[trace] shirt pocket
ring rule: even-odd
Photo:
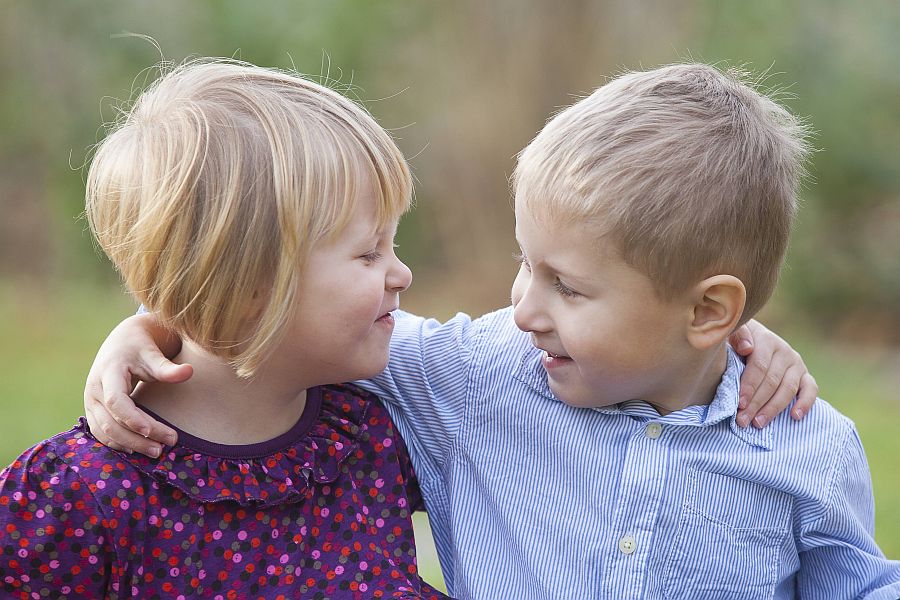
[[[682,510],[678,533],[666,562],[664,597],[668,600],[759,600],[773,597],[784,541],[790,529],[792,500],[789,495],[756,483],[721,474],[693,470],[690,475],[689,491]]]

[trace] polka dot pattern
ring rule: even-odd
[[[111,451],[92,438],[85,422],[28,450],[0,474],[0,584],[4,597],[31,599],[66,597],[105,598],[208,598],[213,599],[276,598],[446,598],[418,578],[410,511],[421,506],[421,498],[404,443],[376,398],[352,386],[320,387],[322,400],[318,420],[298,439],[280,451],[260,457],[222,458],[177,445],[158,460]]]

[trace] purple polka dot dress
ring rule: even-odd
[[[241,446],[215,444],[179,431],[179,443],[158,459],[112,451],[93,439],[85,422],[30,449],[0,474],[0,588],[3,598],[279,599],[308,598],[446,598],[418,578],[411,515],[422,501],[403,441],[375,396],[345,384],[310,389],[302,417],[288,432],[268,442]]]

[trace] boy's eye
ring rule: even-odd
[[[581,295],[567,286],[558,279],[554,282],[554,289],[561,295],[567,297],[573,297]]]

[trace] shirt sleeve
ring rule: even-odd
[[[851,424],[842,442],[843,456],[838,463],[823,512],[807,525],[803,525],[799,540],[801,567],[798,582],[798,597],[806,599],[863,598],[870,600],[897,600],[900,596],[900,562],[886,559],[874,540],[874,499],[867,461],[856,429]]]
[[[362,387],[380,396],[408,446],[420,478],[426,476],[441,469],[452,449],[464,420],[475,328],[469,316],[460,313],[445,323],[398,311],[390,347],[390,359],[385,371],[373,379],[357,383]]]
[[[0,555],[0,587],[4,598],[26,598],[65,597],[104,598],[109,584],[113,553],[102,517],[90,488],[70,466],[44,444],[39,444],[24,454],[0,473],[0,537],[2,544]]]

